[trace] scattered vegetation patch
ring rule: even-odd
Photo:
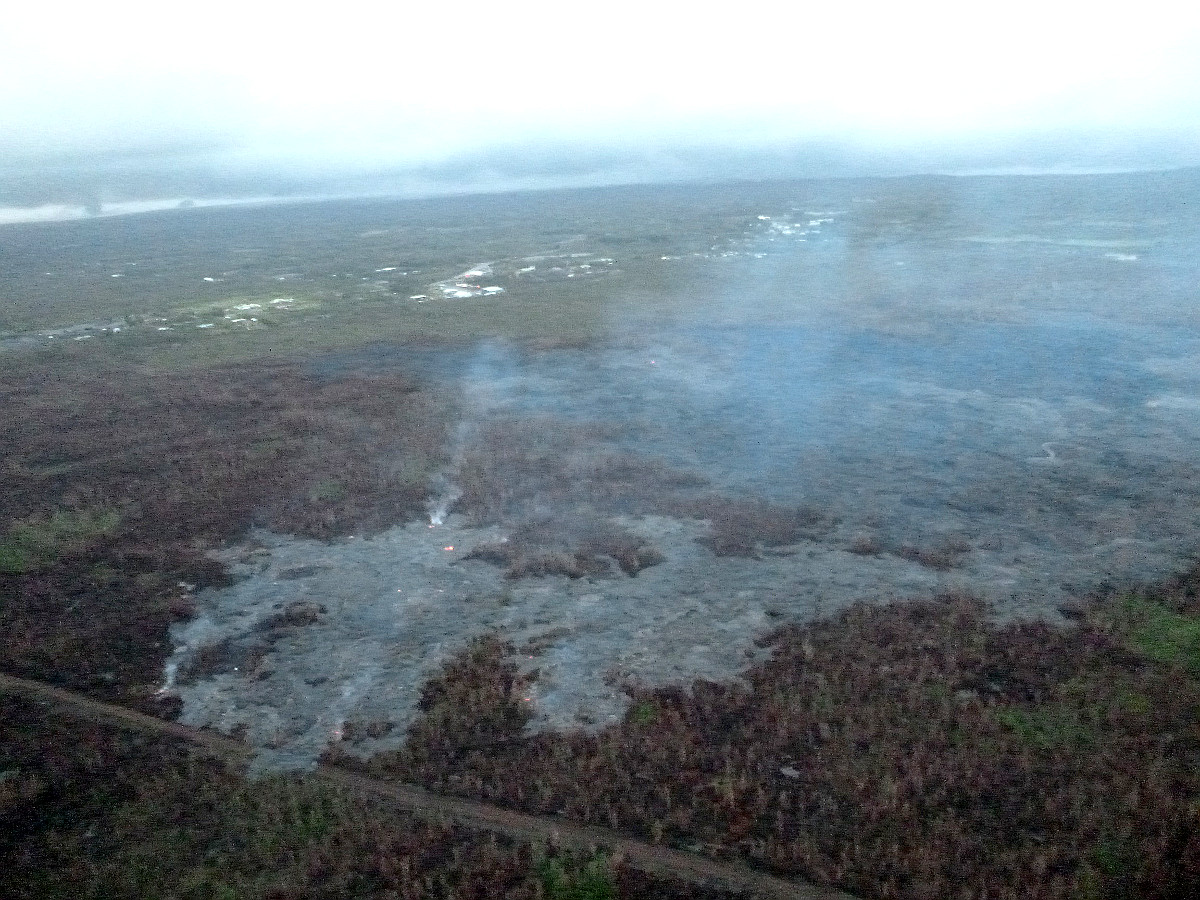
[[[644,539],[621,528],[610,527],[605,529],[594,531],[585,537],[581,545],[581,551],[590,556],[599,558],[610,557],[622,572],[631,577],[636,576],[640,571],[662,563],[665,558],[659,550]]]
[[[971,551],[970,544],[960,538],[949,538],[932,547],[921,547],[910,544],[901,545],[895,552],[897,556],[928,568],[940,571],[946,571],[959,565],[962,556]]]
[[[710,534],[699,540],[718,556],[758,557],[765,548],[781,547],[816,538],[830,530],[835,523],[824,511],[810,506],[786,507],[759,500],[746,500],[714,495],[680,500],[670,504],[677,515],[709,520],[711,527]]]
[[[505,567],[505,577],[514,580],[522,578],[555,575],[577,578],[610,574],[611,562],[631,578],[644,569],[661,563],[664,559],[663,554],[647,541],[612,523],[597,521],[586,524],[542,520],[521,524],[504,540],[480,544],[464,556],[463,560],[477,560]]]
[[[609,566],[606,560],[582,551],[568,551],[514,546],[510,541],[482,543],[464,556],[463,561],[477,560],[504,567],[504,577],[513,580],[529,577],[562,576],[575,579],[587,576],[597,576],[609,573]]]
[[[368,740],[377,740],[389,734],[395,727],[395,723],[389,721],[377,719],[363,722],[351,720],[344,723],[342,730],[342,741],[355,744]]]
[[[877,538],[872,535],[866,535],[860,534],[855,537],[847,549],[851,553],[862,556],[880,556],[884,551],[883,546]]]
[[[587,576],[605,575],[609,572],[609,564],[603,559],[581,553],[548,552],[515,558],[506,568],[505,577],[514,580],[527,577],[563,576],[575,579]]]
[[[266,618],[256,628],[257,632],[289,627],[301,627],[313,624],[321,619],[328,609],[323,605],[310,601],[293,601],[285,606],[282,611]]]

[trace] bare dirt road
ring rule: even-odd
[[[631,866],[654,876],[677,879],[710,888],[724,888],[752,898],[788,898],[792,900],[853,900],[852,896],[836,890],[772,877],[738,865],[724,863],[634,840],[608,829],[575,825],[555,819],[527,815],[478,802],[436,794],[411,785],[370,778],[321,764],[309,774],[314,778],[386,800],[413,814],[498,833],[520,841],[553,841],[561,846],[584,850],[598,846],[623,859]],[[55,706],[63,712],[92,722],[156,733],[186,741],[234,764],[245,764],[255,754],[255,748],[209,731],[195,729],[118,706],[101,702],[47,684],[0,674],[0,691]]]

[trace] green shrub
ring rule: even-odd
[[[1023,743],[1041,750],[1049,750],[1057,747],[1080,748],[1093,745],[1097,740],[1097,733],[1092,722],[1087,721],[1089,710],[1081,710],[1066,704],[1052,703],[1030,708],[1007,707],[996,711],[996,719],[1021,739]]]
[[[347,490],[344,484],[335,480],[322,480],[315,485],[310,493],[310,497],[313,501],[327,503],[335,503],[344,500],[347,496]]]
[[[656,721],[658,717],[656,708],[653,703],[643,701],[633,705],[630,709],[629,714],[629,720],[636,724],[643,725],[650,724]]]
[[[615,900],[617,893],[606,859],[601,855],[597,855],[581,866],[569,856],[542,859],[538,866],[538,874],[546,897],[550,900]]]
[[[1129,627],[1127,641],[1131,649],[1141,655],[1157,662],[1183,667],[1200,674],[1200,617],[1176,612],[1161,604],[1130,596],[1125,600],[1122,610]]]
[[[59,510],[48,518],[32,518],[19,521],[10,526],[6,537],[0,544],[0,574],[18,574],[40,569],[52,564],[63,555],[82,551],[99,538],[112,534],[121,519],[114,510],[101,509]]]

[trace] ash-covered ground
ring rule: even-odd
[[[1187,222],[1162,219],[1126,197],[1100,216],[1006,218],[989,208],[964,224],[952,215],[915,234],[863,196],[841,206],[763,212],[761,229],[738,236],[738,250],[660,262],[689,268],[681,316],[649,329],[614,320],[610,340],[577,349],[529,349],[493,340],[433,350],[387,345],[312,361],[312,371],[331,379],[348,370],[396,370],[456,386],[461,399],[450,462],[434,481],[429,521],[327,544],[259,532],[225,553],[240,581],[197,596],[200,617],[178,629],[167,681],[183,698],[182,721],[232,730],[244,725],[263,769],[307,766],[350,721],[381,723],[358,749],[367,752],[401,742],[426,679],[473,636],[497,629],[539,675],[528,693],[536,728],[602,727],[625,709],[621,683],[733,678],[757,652],[753,640],[778,623],[826,614],[857,600],[880,601],[962,589],[990,599],[998,616],[1054,615],[1062,601],[1102,585],[1166,575],[1191,557],[1200,519],[1200,340],[1194,315],[1200,272]]]

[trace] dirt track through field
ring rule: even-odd
[[[357,775],[332,766],[320,765],[310,775],[329,783],[387,800],[416,815],[498,833],[520,841],[550,841],[574,849],[603,848],[635,868],[657,877],[673,878],[701,886],[725,888],[755,898],[791,898],[795,900],[853,900],[852,896],[833,889],[771,877],[740,865],[723,863],[631,839],[609,829],[569,824],[557,819],[533,816],[474,801],[431,793],[418,787]],[[46,703],[88,721],[166,735],[197,745],[225,760],[246,763],[255,753],[256,749],[213,732],[198,730],[35,681],[0,674],[0,691]]]

